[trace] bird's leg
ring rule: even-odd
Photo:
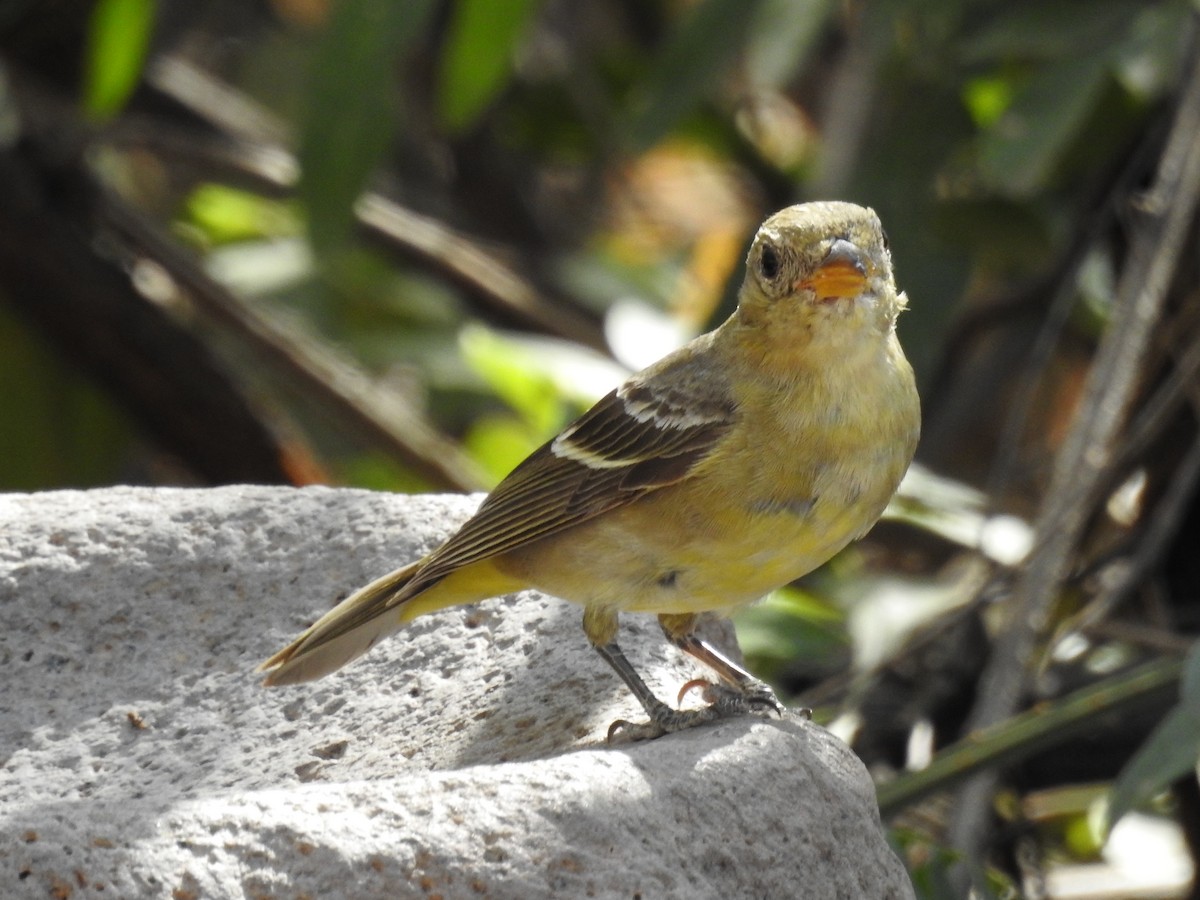
[[[602,645],[596,645],[596,650],[613,668],[637,698],[650,718],[648,722],[636,723],[621,719],[614,721],[610,726],[607,737],[611,741],[618,731],[624,740],[643,740],[655,738],[667,733],[683,730],[715,720],[720,715],[714,706],[688,710],[673,709],[657,698],[629,662],[615,641]]]
[[[769,685],[757,678],[694,634],[693,630],[699,617],[695,614],[659,614],[659,621],[665,635],[677,647],[703,663],[715,672],[721,683],[714,683],[699,678],[684,685],[679,694],[680,699],[691,689],[700,687],[702,698],[722,717],[738,715],[755,710],[772,710],[781,716],[785,708]]]
[[[633,667],[616,642],[617,616],[615,611],[590,608],[585,608],[584,629],[596,650],[622,679],[641,704],[649,717],[649,722],[635,723],[618,719],[609,727],[608,736],[610,742],[619,731],[623,740],[642,740],[655,738],[667,733],[683,730],[718,718],[718,714],[713,707],[691,710],[673,710],[657,697]]]

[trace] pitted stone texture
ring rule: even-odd
[[[912,894],[905,872],[882,838],[871,785],[856,757],[823,730],[797,719],[732,721],[637,745],[608,748],[602,738],[613,718],[641,718],[636,702],[586,644],[577,607],[531,592],[423,617],[343,671],[313,684],[265,691],[251,672],[256,664],[352,588],[430,550],[473,510],[479,498],[398,496],[346,490],[236,487],[211,490],[131,489],[0,496],[0,674],[0,896],[195,897],[906,897]],[[665,643],[651,616],[622,618],[626,652],[664,699],[701,671]]]

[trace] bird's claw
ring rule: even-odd
[[[665,729],[653,720],[637,723],[622,719],[618,719],[611,724],[608,730],[606,739],[608,743],[615,743],[635,742],[654,739],[667,733]],[[619,740],[613,740],[619,736]]]
[[[613,743],[616,737],[622,743],[650,740],[666,734],[684,730],[713,721],[721,717],[722,713],[712,706],[686,710],[674,710],[664,704],[660,703],[652,709],[649,721],[637,723],[626,720],[616,720],[609,727],[607,738],[609,743]]]
[[[706,702],[710,702],[707,694],[709,688],[713,687],[713,683],[704,678],[697,678],[689,681],[682,685],[677,695],[677,704],[682,704],[685,696],[693,689],[701,689],[701,696]]]
[[[698,689],[703,701],[716,708],[722,716],[732,716],[760,710],[772,711],[781,717],[785,708],[768,685],[761,681],[751,681],[740,687],[735,687],[702,679],[693,679],[682,686],[677,697],[677,702],[682,703],[684,698],[690,691]]]
[[[743,686],[741,692],[746,704],[750,710],[757,710],[762,709],[775,712],[777,716],[782,717],[785,711],[785,707],[777,697],[772,688],[764,682],[756,680],[750,682]]]
[[[740,687],[735,687],[702,679],[692,679],[681,687],[677,699],[680,704],[690,691],[699,689],[701,698],[708,705],[697,709],[674,710],[661,703],[651,709],[649,721],[637,723],[622,719],[614,721],[609,728],[606,740],[612,744],[617,737],[621,743],[648,740],[717,720],[765,710],[782,716],[785,708],[768,685],[760,681],[751,681]],[[811,718],[811,711],[802,709],[801,714]]]

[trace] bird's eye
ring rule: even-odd
[[[880,232],[882,239],[884,249],[890,251],[890,243],[886,231],[881,228]]]
[[[777,251],[771,244],[764,244],[760,252],[759,261],[760,272],[763,278],[768,281],[772,281],[779,275],[780,269],[780,259]]]

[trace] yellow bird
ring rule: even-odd
[[[646,738],[756,709],[783,710],[771,689],[692,634],[700,612],[736,610],[816,568],[875,525],[914,455],[921,415],[913,375],[894,330],[907,298],[896,290],[886,238],[874,211],[839,201],[788,207],[765,220],[750,247],[738,308],[722,325],[633,376],[515,468],[450,539],[427,556],[370,583],[343,601],[261,666],[268,685],[293,685],[337,670],[418,615],[531,587],[582,605],[585,636],[634,693],[650,718],[644,723],[614,722],[632,738]],[[654,612],[669,640],[713,669],[719,681],[700,683],[707,707],[679,711],[658,700],[625,657],[616,640],[620,612]]]

